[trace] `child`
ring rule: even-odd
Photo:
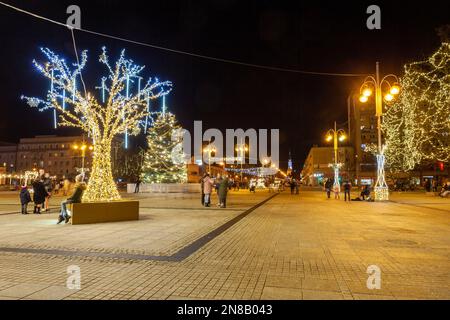
[[[30,201],[31,203],[31,197],[28,189],[26,185],[21,186],[20,197],[21,204],[22,214],[28,214],[27,211],[27,206]]]
[[[340,199],[340,188],[338,184],[336,184],[333,186],[333,190],[335,195],[335,199]]]

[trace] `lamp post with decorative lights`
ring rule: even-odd
[[[339,168],[340,168],[342,164],[338,162],[338,142],[342,142],[346,139],[346,135],[344,130],[342,129],[337,129],[337,126],[335,121],[334,124],[334,129],[332,129],[328,130],[326,137],[326,141],[329,142],[333,140],[334,160],[334,164],[331,164],[334,170],[334,181],[333,186],[338,186],[336,187],[340,188],[339,177]]]
[[[381,123],[383,112],[383,99],[387,105],[394,100],[395,96],[399,94],[400,90],[399,81],[397,76],[393,74],[388,74],[382,78],[380,77],[379,62],[376,62],[376,71],[375,76],[367,76],[360,88],[360,94],[359,102],[366,103],[375,90],[375,101],[377,122],[378,144],[378,152],[376,156],[377,162],[377,178],[374,189],[375,193],[375,200],[380,201],[389,200],[389,192],[385,177],[385,172],[384,168],[385,160],[384,151],[382,143],[381,128]],[[387,89],[384,93],[384,98],[383,95],[383,87]]]

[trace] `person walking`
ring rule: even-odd
[[[228,183],[229,183],[227,175],[224,175],[220,181],[219,184],[219,188],[218,192],[219,198],[219,203],[221,208],[226,208],[226,201],[228,189]]]
[[[134,193],[139,193],[139,192],[141,181],[140,177],[138,176],[135,184],[135,188]]]
[[[213,187],[214,183],[213,178],[212,180],[207,172],[203,181],[204,202],[204,204],[205,207],[210,207],[211,201],[211,194]]]
[[[61,210],[60,215],[59,215],[57,224],[60,224],[63,220],[67,224],[71,218],[67,211],[67,204],[76,203],[81,203],[82,196],[84,192],[86,189],[86,185],[83,181],[83,174],[79,174],[81,175],[76,176],[76,180],[75,190],[71,197],[67,198],[66,200],[61,202]]]
[[[438,183],[437,179],[434,179],[433,182],[433,192],[437,192],[438,190]]]
[[[330,199],[331,190],[332,188],[333,182],[331,178],[328,178],[325,183],[325,188],[327,196],[327,199]]]
[[[426,192],[430,192],[431,190],[431,183],[430,179],[426,179],[425,184],[425,188]]]
[[[43,182],[46,192],[44,207],[44,211],[49,211],[49,200],[51,196],[53,188],[51,179],[49,173],[45,173],[44,175]]]
[[[32,201],[31,198],[29,191],[26,185],[23,185],[21,188],[20,194],[21,208],[21,213],[24,214],[28,214],[27,209],[27,207],[28,203]]]
[[[348,195],[348,200],[350,203],[351,199],[351,195],[350,194],[352,186],[350,182],[347,179],[344,184],[344,195],[345,201],[347,201],[347,197]]]
[[[63,185],[63,195],[66,196],[67,196],[68,193],[70,188],[70,182],[68,178],[64,178]]]
[[[334,184],[332,188],[333,188],[334,196],[335,194],[335,199],[339,200],[340,198],[340,186],[338,184]]]
[[[36,214],[41,214],[41,207],[44,205],[47,194],[44,184],[42,180],[42,177],[37,177],[39,178],[35,179],[32,185],[33,187],[33,200],[35,204],[33,213]]]
[[[219,189],[219,186],[222,179],[221,174],[217,174],[216,178],[214,179],[214,183],[213,185],[215,192],[217,196],[217,206],[220,207]]]
[[[60,185],[59,182],[57,182],[55,183],[54,194],[57,195],[59,194]]]
[[[293,194],[294,194],[296,182],[295,178],[291,178],[290,183],[291,196]]]
[[[204,203],[205,198],[204,187],[204,180],[207,174],[208,173],[204,173],[202,177],[201,177],[199,181],[201,185],[201,202],[202,206],[203,206],[205,202]]]

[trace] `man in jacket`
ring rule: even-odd
[[[327,195],[328,200],[330,197],[331,190],[333,185],[333,182],[331,178],[328,178],[325,183],[325,187]]]
[[[66,224],[68,223],[71,217],[68,213],[67,210],[67,204],[74,203],[81,203],[82,195],[86,188],[86,184],[83,181],[83,175],[81,174],[77,176],[76,177],[76,183],[75,190],[71,197],[67,198],[66,200],[61,203],[61,212],[58,218],[58,220],[57,224],[60,224],[64,219]]]

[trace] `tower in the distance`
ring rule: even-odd
[[[292,173],[293,169],[293,165],[291,156],[291,152],[289,150],[289,156],[288,163],[287,174],[289,177]]]

